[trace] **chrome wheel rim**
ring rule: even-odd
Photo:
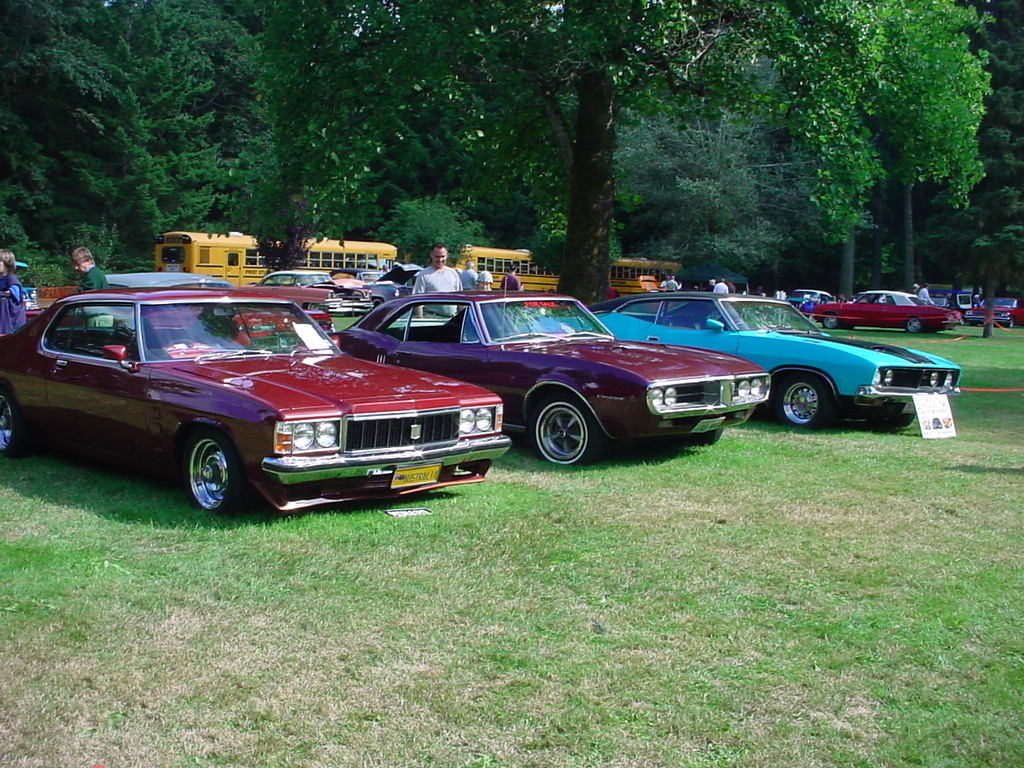
[[[783,398],[783,410],[787,418],[792,422],[798,424],[806,424],[812,420],[818,411],[819,407],[819,400],[818,393],[814,388],[803,382],[798,382],[789,387],[785,392]]]
[[[586,426],[578,413],[573,409],[563,404],[553,404],[543,412],[539,421],[537,439],[546,458],[557,463],[570,463],[578,459],[585,449],[587,437]]]
[[[4,398],[0,400],[0,450],[6,450],[10,443],[13,429],[13,414],[8,400]]]
[[[227,458],[219,445],[214,440],[204,439],[196,444],[191,453],[188,468],[190,487],[194,497],[201,507],[208,510],[216,509],[223,503],[228,492],[229,471]]]

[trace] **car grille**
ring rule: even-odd
[[[685,385],[676,385],[676,403],[684,403],[696,406],[714,406],[725,403],[732,398],[724,385],[731,383],[717,380],[709,380]]]
[[[930,390],[934,389],[930,382],[930,376],[938,370],[940,376],[940,381],[944,381],[949,369],[942,368],[934,369],[892,369],[893,376],[892,383],[886,386],[891,388]],[[959,375],[954,370],[952,386],[956,386]]]
[[[346,422],[345,452],[354,452],[415,447],[434,444],[455,443],[459,436],[459,410],[447,410],[438,412],[407,414],[375,414],[369,417],[362,416],[350,417]]]

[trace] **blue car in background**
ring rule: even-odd
[[[628,295],[589,307],[619,339],[689,346],[732,354],[754,361],[773,375],[769,405],[779,422],[815,430],[831,425],[839,418],[865,419],[876,425],[898,427],[914,422],[913,394],[920,393],[959,395],[960,366],[940,357],[894,345],[829,336],[786,301],[746,295],[719,295],[703,292],[666,292]]]

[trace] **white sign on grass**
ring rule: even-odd
[[[955,424],[951,410],[948,396],[939,394],[926,394],[920,393],[913,396],[914,403],[922,436],[926,438],[947,438],[956,436]]]

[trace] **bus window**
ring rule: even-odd
[[[165,246],[162,250],[162,260],[164,264],[182,264],[185,260],[185,249],[180,246]]]

